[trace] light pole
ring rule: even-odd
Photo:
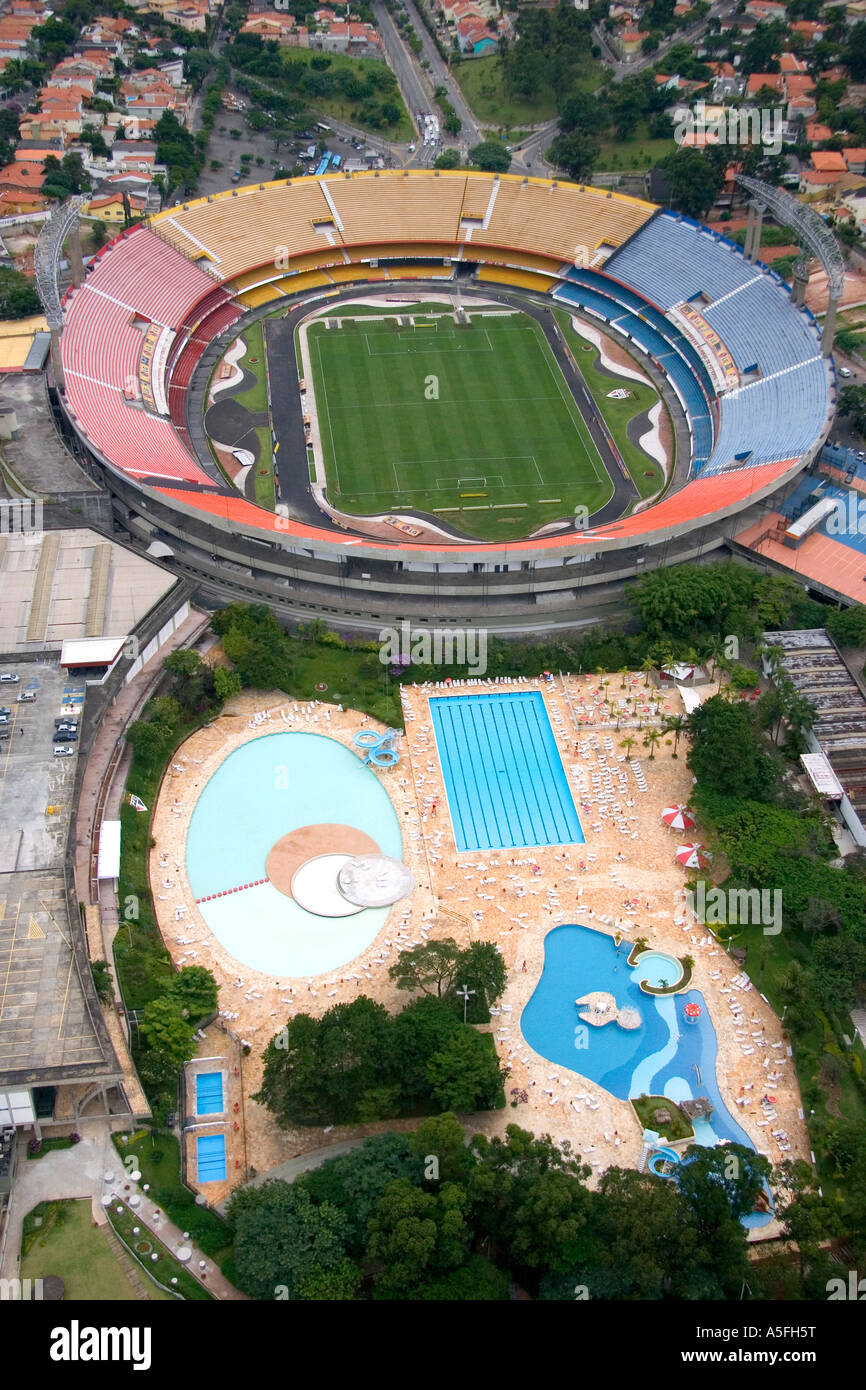
[[[457,996],[463,999],[464,1007],[464,1024],[466,1023],[466,1019],[468,1002],[469,997],[475,994],[476,990],[469,990],[465,985],[461,989],[457,989],[456,992]]]

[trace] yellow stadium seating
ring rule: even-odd
[[[241,292],[237,297],[240,302],[250,309],[259,307],[267,303],[284,297],[283,293],[274,285],[266,285]]]
[[[161,212],[150,223],[154,230],[185,254],[245,291],[265,279],[279,257],[287,254],[292,271],[339,265],[371,256],[402,257],[461,254],[467,259],[481,259],[496,248],[513,249],[528,269],[552,270],[554,264],[572,263],[579,247],[594,255],[600,246],[618,247],[656,211],[650,203],[595,189],[537,179],[452,172],[393,171],[307,178],[229,191]],[[476,222],[469,241],[461,217],[472,217]],[[486,229],[476,224],[489,217]]]
[[[547,276],[510,267],[504,267],[482,266],[479,270],[478,277],[479,281],[498,283],[534,290],[545,293],[553,286],[559,283],[556,277]]]

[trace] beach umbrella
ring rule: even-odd
[[[696,821],[690,809],[681,805],[664,808],[662,812],[662,821],[671,830],[684,831],[695,828]]]
[[[694,1023],[701,1014],[701,1007],[695,1003],[687,1003],[684,1008],[684,1015],[688,1021]]]
[[[704,869],[708,867],[711,857],[701,844],[695,843],[678,847],[675,858],[683,867],[691,869]]]

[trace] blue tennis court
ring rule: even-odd
[[[226,1180],[226,1158],[225,1135],[197,1136],[197,1179],[198,1183]]]
[[[429,702],[457,848],[461,851],[583,843],[585,839],[541,692],[528,692],[431,698]]]
[[[198,1073],[196,1079],[196,1114],[201,1115],[220,1114],[223,1110],[223,1097],[222,1074],[218,1072]]]

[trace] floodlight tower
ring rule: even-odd
[[[797,235],[800,251],[794,274],[794,298],[797,305],[803,306],[808,278],[808,260],[811,255],[819,260],[827,276],[828,303],[823,326],[822,349],[826,357],[832,353],[837,310],[844,290],[845,266],[837,240],[822,218],[812,209],[800,203],[789,194],[778,188],[746,175],[738,174],[735,179],[752,197],[749,206],[745,248],[746,258],[755,262],[759,257],[762,218],[765,211],[769,211],[781,225],[792,227]]]

